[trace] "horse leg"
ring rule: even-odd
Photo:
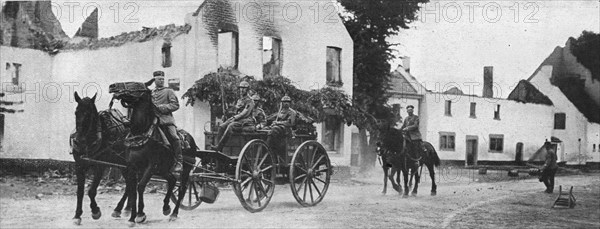
[[[412,172],[411,178],[413,175],[415,178],[414,189],[413,187],[412,195],[415,196],[417,195],[418,186],[420,181],[420,175],[418,171],[418,167],[416,167]]]
[[[124,192],[122,197],[115,208],[112,214],[112,217],[116,218],[120,218],[121,214],[121,210],[122,210],[126,200],[129,194],[128,191],[127,187]],[[129,210],[129,214],[123,214],[125,215],[123,216],[128,217],[130,213],[131,206],[128,205],[125,210],[126,212],[124,213],[127,213]],[[122,175],[124,176],[128,175],[126,170],[124,169],[120,171],[122,171]]]
[[[397,189],[395,190],[399,193],[402,193],[402,187],[400,181],[401,170],[396,168],[393,168],[393,171],[391,172],[395,173],[396,181],[396,185]]]
[[[435,182],[435,173],[433,164],[428,164],[427,167],[429,171],[430,179],[431,177],[432,186],[431,191],[431,195],[434,196],[437,194],[437,186]]]
[[[399,190],[399,183],[395,182],[394,178],[397,173],[397,168],[396,170],[393,166],[391,167],[390,168],[390,174],[388,176],[389,181],[390,179],[390,183],[391,183],[394,190],[397,191]]]
[[[167,191],[165,196],[163,200],[163,215],[167,216],[168,215],[170,214],[172,209],[171,209],[169,204],[171,195],[173,195],[173,190],[175,186],[176,182],[176,178],[170,173],[168,173],[164,175],[163,176],[167,182]]]
[[[408,183],[409,178],[408,177],[409,173],[408,175],[409,170],[406,168],[402,170],[403,174],[404,182],[404,188],[405,186],[403,197],[407,197],[408,195],[409,190]]]
[[[137,196],[136,188],[137,186],[137,180],[136,173],[132,168],[128,168],[127,171],[127,176],[125,177],[126,181],[126,192],[128,195],[128,201],[127,206],[131,206],[131,213],[128,221],[130,227],[135,225],[135,221],[137,210],[136,204]]]
[[[146,220],[146,216],[144,212],[144,206],[145,208],[143,197],[144,192],[147,184],[150,180],[152,176],[152,170],[153,166],[149,162],[145,169],[141,178],[138,182],[137,186],[138,198],[138,209],[137,216],[135,220],[136,223],[141,223],[145,221]]]
[[[75,215],[73,219],[73,223],[76,225],[80,225],[81,223],[81,216],[83,212],[82,207],[83,198],[85,189],[85,175],[88,168],[86,166],[76,165],[76,169],[77,189],[77,205]]]
[[[193,167],[191,165],[184,163],[183,166],[183,171],[181,177],[180,183],[180,187],[177,200],[178,200],[173,211],[173,212],[170,217],[169,221],[173,221],[177,219],[181,202],[181,200],[182,202],[186,192],[189,179],[189,174]],[[168,193],[172,193],[172,191],[174,188],[176,181],[175,177],[171,174],[168,175],[171,176],[173,181],[171,186],[170,184],[169,186]],[[166,198],[165,201],[169,201]]]
[[[100,209],[97,204],[95,198],[97,194],[97,189],[100,183],[105,167],[99,166],[95,166],[93,172],[94,170],[94,177],[91,185],[88,191],[88,195],[90,199],[91,203],[90,202],[90,207],[92,211],[92,217],[95,221],[101,217],[101,213]]]
[[[384,177],[383,177],[384,179],[383,180],[384,184],[382,194],[386,194],[387,187],[388,171],[388,167],[385,165],[382,166]]]

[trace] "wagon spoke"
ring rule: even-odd
[[[262,166],[267,158],[268,158],[269,154],[265,154],[265,155],[260,162],[257,167],[259,168],[262,167]]]
[[[327,183],[321,179],[317,177],[314,177],[315,179],[325,184]]]
[[[320,148],[315,145],[314,148],[313,152],[312,153],[310,162],[313,162],[314,160],[315,154],[316,156],[317,150]]]
[[[247,201],[250,201],[251,200],[252,192],[254,188],[254,182],[250,182],[250,183],[249,187],[250,186],[248,194]]]
[[[192,189],[195,189],[195,185],[192,185],[194,186],[188,188],[188,205],[190,205],[191,207],[192,203]],[[180,190],[178,191],[181,191],[181,188],[184,186],[180,186]]]
[[[274,167],[272,166],[274,165],[269,165],[269,166],[261,170],[261,172],[264,172]]]
[[[295,165],[296,167],[297,168],[301,170],[306,173],[308,173],[307,170],[297,165]]]
[[[241,172],[249,176],[252,176],[252,173],[248,171],[244,170],[241,170]]]
[[[314,172],[321,173],[319,172],[324,172],[330,170],[328,168],[324,168],[324,169],[317,170]]]
[[[312,169],[314,170],[315,168],[319,163],[320,162],[325,158],[325,155],[321,155],[321,157],[319,157],[319,159],[315,162],[311,168]]]
[[[308,179],[304,179],[304,189],[303,200],[306,200],[306,196],[307,190]]]
[[[258,149],[256,153],[256,157],[254,162],[254,166],[256,167],[260,165],[258,165],[259,158],[262,152],[262,145],[257,145]]]
[[[267,196],[267,193],[264,187],[263,186],[262,182],[257,182],[257,186],[261,193],[265,196]]]
[[[310,190],[311,203],[312,202],[314,202],[313,194],[312,190],[312,186],[309,184],[313,182],[311,180],[310,178],[307,182],[308,187]]]
[[[243,189],[241,190],[244,190],[248,183],[248,182],[252,180],[251,177],[249,177],[241,183],[240,186],[242,186]]]
[[[260,201],[258,190],[259,188],[258,189],[259,184],[254,184],[255,188],[254,186],[254,189],[253,189],[256,196],[256,198],[259,208],[262,205]],[[255,183],[254,181],[253,183]]]
[[[306,174],[301,174],[303,175],[300,175],[293,180],[295,181],[302,178],[306,177]]]
[[[314,181],[311,180],[311,184],[312,184],[319,195],[320,197],[321,195],[321,193]]]
[[[302,188],[302,186],[305,182],[307,178],[305,177],[303,181],[299,184],[297,191],[298,194]]]

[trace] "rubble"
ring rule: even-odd
[[[187,24],[182,26],[177,26],[174,24],[170,24],[165,26],[161,26],[157,28],[153,28],[145,27],[140,31],[125,32],[119,35],[106,38],[96,39],[82,39],[77,42],[71,42],[65,45],[61,50],[71,50],[90,49],[92,50],[109,47],[117,47],[127,43],[140,42],[144,42],[152,40],[158,37],[172,39],[182,34],[187,34],[191,29],[191,25]]]

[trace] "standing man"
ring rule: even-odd
[[[217,146],[211,146],[212,150],[221,151],[231,135],[233,131],[237,132],[241,131],[242,127],[246,125],[255,125],[254,118],[252,117],[252,113],[254,109],[254,102],[248,94],[249,90],[249,82],[243,81],[239,84],[238,89],[240,98],[237,101],[235,106],[236,110],[236,115],[230,118],[220,125],[218,132],[217,139],[219,139]]]
[[[275,115],[275,119],[272,123],[270,127],[270,131],[268,134],[267,142],[268,146],[272,148],[274,153],[280,153],[284,151],[285,139],[286,133],[291,131],[291,129],[296,123],[297,112],[290,108],[291,104],[291,98],[286,95],[281,100],[281,107],[279,112]]]
[[[422,150],[424,152],[424,148],[422,144],[422,138],[421,134],[419,130],[419,117],[413,113],[414,111],[414,106],[412,105],[408,105],[407,107],[407,111],[408,115],[404,121],[400,131],[407,132],[406,136],[410,139],[406,139],[412,143],[413,148],[414,146],[414,150],[417,150],[420,156]]]
[[[556,164],[557,158],[557,156],[554,149],[553,145],[549,142],[545,142],[545,144],[544,144],[547,154],[546,153],[545,163],[541,169],[542,173],[540,179],[540,181],[544,182],[546,188],[545,192],[548,193],[553,193],[555,175],[558,169],[557,162]]]
[[[175,159],[175,164],[172,169],[176,173],[180,173],[182,170],[182,163],[183,159],[181,149],[181,143],[177,133],[177,129],[174,118],[172,114],[175,111],[179,109],[179,105],[177,97],[172,89],[164,87],[164,71],[155,71],[153,74],[156,88],[152,92],[152,100],[158,111],[157,114],[159,118],[159,125],[166,134],[169,139],[172,146]]]

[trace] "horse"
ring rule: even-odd
[[[96,94],[92,98],[86,97],[82,99],[75,91],[74,95],[77,105],[75,113],[76,121],[76,132],[71,135],[72,154],[75,162],[75,172],[77,179],[77,205],[73,222],[76,226],[81,224],[82,206],[85,188],[86,174],[90,168],[93,172],[93,179],[88,191],[88,195],[91,202],[92,218],[96,220],[101,217],[101,211],[95,199],[98,186],[107,167],[106,165],[92,163],[83,159],[91,157],[96,160],[122,165],[126,163],[125,158],[121,155],[125,150],[123,144],[109,144],[106,137],[107,133],[102,127],[100,117],[95,104]],[[119,217],[128,193],[125,192],[119,202],[113,213],[112,217]],[[125,207],[126,214],[130,207]],[[122,170],[123,175],[127,172]]]
[[[177,180],[174,174],[170,171],[174,161],[172,150],[166,147],[161,142],[156,141],[153,134],[159,134],[157,112],[157,107],[153,104],[151,92],[148,86],[152,84],[154,80],[151,80],[145,83],[131,82],[125,83],[117,83],[110,85],[110,91],[116,94],[112,98],[121,100],[121,104],[127,108],[131,108],[130,125],[131,133],[130,131],[131,139],[138,139],[137,143],[128,147],[127,166],[129,174],[127,179],[128,195],[128,205],[132,205],[132,211],[129,221],[131,227],[136,223],[143,223],[146,219],[146,215],[144,212],[144,203],[143,196],[145,188],[153,175],[157,175],[163,178],[167,181],[167,193],[163,201],[163,213],[165,216],[171,214],[171,209],[169,205],[169,198],[172,194]],[[198,148],[192,136],[183,130],[184,139],[181,140],[188,142],[191,148],[182,150],[184,157],[183,170],[181,174],[180,186],[178,200],[168,221],[173,221],[177,219],[180,205],[186,191],[190,171],[192,170],[194,157],[189,157]],[[122,90],[116,90],[121,85],[126,88]],[[136,200],[139,196],[138,204],[136,207]]]
[[[404,162],[405,158],[402,154],[403,145],[403,141],[398,141],[395,137],[399,135],[400,131],[397,129],[391,127],[381,133],[381,139],[376,144],[376,151],[380,159],[380,163],[381,163],[384,174],[384,185],[383,189],[382,194],[386,194],[387,190],[387,180],[389,179],[392,185],[393,189],[402,194],[402,187],[400,184],[400,177],[401,173],[404,169]],[[394,181],[394,176],[397,178]]]
[[[408,180],[408,173],[410,169],[410,178],[411,182],[414,176],[415,178],[415,184],[412,192],[412,196],[417,195],[418,185],[420,181],[420,175],[417,170],[424,165],[428,168],[432,183],[431,191],[431,195],[434,196],[437,194],[437,186],[435,182],[435,174],[434,167],[440,166],[440,160],[435,149],[431,143],[423,141],[423,145],[425,148],[425,152],[419,154],[419,151],[422,151],[421,147],[415,145],[408,137],[404,131],[400,136],[399,140],[404,141],[404,145],[403,154],[405,158],[405,164],[403,172],[404,178],[404,184],[405,188],[404,192],[404,196],[407,196],[409,191]]]

